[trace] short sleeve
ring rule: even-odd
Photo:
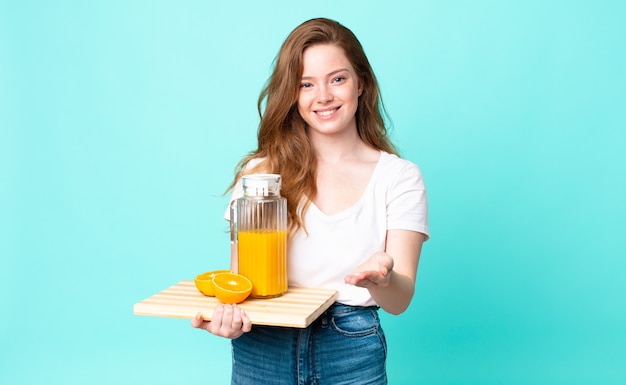
[[[427,196],[424,180],[418,166],[406,160],[405,163],[399,170],[390,184],[387,194],[387,229],[397,229],[410,230],[422,233],[429,239]]]

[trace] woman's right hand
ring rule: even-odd
[[[210,321],[205,321],[199,312],[191,321],[191,326],[195,328],[203,329],[215,335],[232,339],[238,338],[244,333],[250,331],[252,325],[250,320],[245,311],[235,304],[231,305],[217,304]]]

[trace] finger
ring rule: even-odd
[[[204,330],[210,332],[211,322],[212,321],[208,321],[204,320],[204,318],[201,313],[197,313],[195,317],[191,319],[191,323],[192,327]]]
[[[231,333],[232,333],[233,313],[233,306],[231,305],[224,305],[223,308],[223,315],[222,315],[220,328],[218,328],[222,330],[223,335],[227,335]]]
[[[218,304],[215,308],[212,316],[211,321],[208,325],[207,330],[213,334],[217,333],[221,327],[222,320],[224,311],[223,306],[224,305]]]
[[[244,311],[235,304],[234,306],[233,304],[233,314],[232,325],[233,329],[241,329],[242,323],[242,319],[241,312]]]
[[[344,282],[351,285],[355,285],[360,279],[359,278],[359,274],[353,273],[354,274],[350,274],[344,277]]]
[[[246,332],[250,331],[252,324],[250,319],[246,312],[243,309],[236,305],[233,305],[233,323],[232,325],[235,330]]]
[[[242,308],[241,310],[242,326],[242,330],[243,332],[247,332],[251,331],[252,327],[252,324],[250,319],[247,314]]]
[[[221,335],[230,338],[237,338],[243,334],[242,326],[241,309],[237,305],[233,304],[234,305],[225,305],[224,310],[224,314],[222,322]]]
[[[381,271],[367,271],[360,273],[352,284],[358,287],[370,288],[376,286],[385,285],[385,283],[388,279],[388,270],[386,274]]]
[[[201,328],[204,322],[204,320],[202,314],[199,312],[198,312],[195,317],[191,319],[191,326],[195,328]]]
[[[368,272],[360,272],[358,273],[354,273],[349,275],[344,278],[344,281],[348,284],[354,285],[360,287],[364,287],[367,283],[368,280],[369,282]]]

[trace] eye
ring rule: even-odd
[[[334,78],[333,79],[332,83],[340,83],[346,80],[346,77],[344,76],[338,76]]]
[[[302,84],[301,82],[300,88],[311,88],[312,86],[312,84],[307,82],[303,82]]]

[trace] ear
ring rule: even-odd
[[[359,79],[358,92],[358,96],[360,97],[363,91],[363,87],[364,88],[362,79]]]

